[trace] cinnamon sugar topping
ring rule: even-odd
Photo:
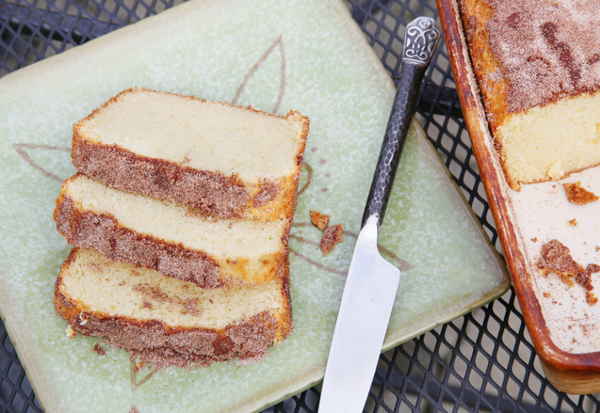
[[[594,0],[583,0],[575,2],[568,0],[547,1],[543,0],[486,0],[495,10],[486,25],[492,50],[502,67],[503,74],[508,82],[508,112],[522,111],[538,105],[542,106],[564,97],[573,96],[585,92],[595,93],[600,87],[600,26],[598,22],[598,2]]]

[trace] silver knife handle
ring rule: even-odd
[[[383,219],[408,131],[415,109],[421,84],[427,68],[432,58],[441,36],[439,30],[435,27],[433,19],[426,17],[418,17],[407,25],[404,47],[402,69],[397,91],[375,172],[373,178],[363,217],[361,228],[365,226],[368,219],[372,216],[377,215],[377,225],[379,226]]]

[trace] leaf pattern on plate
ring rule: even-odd
[[[46,177],[62,183],[64,179],[61,178],[53,174],[43,167],[37,163],[31,158],[26,150],[43,150],[56,151],[71,152],[71,148],[54,146],[49,145],[35,144],[17,143],[13,143],[12,146],[22,159],[34,168],[42,173]]]
[[[277,46],[279,46],[281,62],[280,77],[280,87],[279,94],[272,113],[277,114],[283,99],[286,83],[285,70],[286,72],[286,63],[283,40],[281,33],[279,36],[270,46],[253,66],[249,69],[242,82],[239,86],[231,102],[231,103],[235,105],[239,99],[240,96],[250,79],[265,61]]]
[[[144,378],[137,382],[137,373],[141,370],[142,366],[138,365],[137,358],[137,354],[130,352],[130,364],[131,390],[133,394],[136,390],[151,379],[153,375],[159,371],[158,367],[152,370],[144,377]]]

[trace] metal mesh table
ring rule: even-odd
[[[385,353],[381,357],[365,410],[369,412],[447,411],[554,412],[585,412],[600,411],[599,395],[571,396],[556,390],[545,378],[528,334],[512,288],[504,296],[481,308]],[[6,0],[0,3],[0,76],[66,50],[121,27],[158,13],[181,2],[172,0],[59,0],[52,2],[41,0]],[[501,249],[466,131],[445,47],[440,47],[422,85],[417,116],[496,248]],[[407,22],[420,15],[438,18],[434,0],[345,0],[346,6],[392,77],[398,74],[403,41],[402,35]],[[0,321],[0,411],[35,413],[41,409],[4,326]],[[320,385],[265,410],[274,413],[317,412]]]

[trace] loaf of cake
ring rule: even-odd
[[[214,288],[239,284],[256,285],[280,279],[285,275],[288,239],[292,216],[269,222],[236,218],[220,218],[187,206],[178,205],[171,202],[112,188],[79,173],[63,183],[54,215],[58,230],[73,245],[85,248],[94,248],[110,259],[153,269],[166,276],[189,282],[204,288]]]
[[[129,89],[122,92],[75,125],[72,143],[72,161],[78,171],[111,187],[191,206],[205,212],[224,218],[249,218],[265,221],[274,221],[292,216],[310,120],[293,110],[284,117],[269,114],[250,107],[244,108],[220,102],[205,101],[192,97],[141,89]]]
[[[209,365],[214,362],[236,358],[241,363],[259,360],[265,356],[269,345],[279,343],[291,332],[291,308],[287,274],[273,281],[255,286],[238,286],[215,289],[203,289],[191,283],[163,276],[154,270],[112,261],[92,249],[74,248],[62,267],[55,285],[55,306],[60,316],[66,320],[72,329],[87,336],[99,337],[112,346],[141,354],[141,362],[158,368],[172,366],[191,368]]]
[[[489,124],[508,183],[515,190],[522,184],[562,179],[572,173],[600,164],[600,7],[597,0],[458,0],[474,70],[482,96]]]

